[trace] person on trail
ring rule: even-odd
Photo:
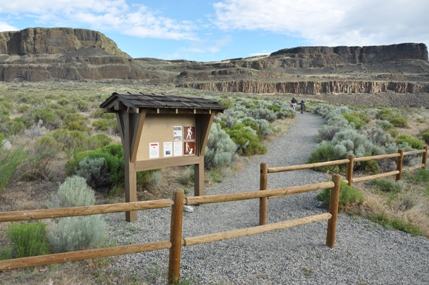
[[[293,111],[294,110],[296,109],[297,101],[294,97],[293,97],[291,101]]]
[[[302,115],[305,110],[305,104],[304,100],[301,100],[300,105],[300,109]]]

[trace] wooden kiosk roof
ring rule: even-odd
[[[105,109],[105,112],[111,112],[126,111],[129,113],[140,113],[140,109],[151,110],[155,111],[157,113],[161,113],[175,111],[177,114],[179,110],[185,110],[189,113],[199,114],[204,113],[211,113],[211,111],[223,112],[227,107],[209,99],[197,97],[190,97],[171,95],[165,95],[145,94],[141,93],[137,94],[120,94],[115,92],[101,104],[100,107]]]

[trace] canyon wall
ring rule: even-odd
[[[265,83],[254,81],[233,81],[229,82],[217,82],[195,83],[183,83],[178,85],[178,87],[192,88],[205,90],[227,92],[260,93],[281,93],[304,94],[308,94],[317,95],[323,93],[377,93],[384,92],[407,93],[428,92],[427,87],[422,85],[405,82],[375,82],[353,81],[338,81],[316,82],[311,81],[291,82]]]

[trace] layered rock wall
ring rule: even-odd
[[[287,58],[294,59],[302,62],[307,61],[313,61],[313,66],[326,66],[326,64],[336,64],[340,63],[347,64],[357,64],[361,63],[365,64],[399,60],[404,59],[409,59],[428,60],[428,52],[425,44],[405,43],[401,44],[376,46],[352,47],[343,46],[333,47],[300,47],[280,50],[271,54],[269,58],[273,58],[281,56]]]
[[[353,81],[336,81],[316,82],[312,81],[292,82],[269,83],[265,83],[253,81],[232,81],[230,82],[217,82],[195,83],[184,83],[177,85],[180,87],[191,88],[214,91],[229,92],[258,93],[281,93],[304,94],[308,94],[317,95],[323,93],[378,93],[382,92],[409,93],[426,92],[428,91],[426,86],[405,82],[375,82]]]
[[[65,54],[73,52],[82,48],[91,47],[96,47],[102,49],[108,54],[114,56],[129,57],[127,54],[119,50],[115,42],[108,38],[100,32],[83,29],[61,28],[28,28],[23,30],[17,31],[4,32],[0,33],[0,54],[17,55],[30,55],[53,54]]]

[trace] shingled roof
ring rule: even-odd
[[[170,95],[156,95],[154,94],[150,95],[141,93],[137,94],[120,94],[115,92],[100,105],[100,107],[105,109],[106,112],[117,112],[121,110],[126,110],[133,113],[139,113],[140,109],[146,109],[144,110],[153,109],[158,111],[164,109],[173,109],[178,110],[189,109],[194,111],[199,110],[218,111],[223,112],[227,107],[209,99],[196,97],[189,97]]]

